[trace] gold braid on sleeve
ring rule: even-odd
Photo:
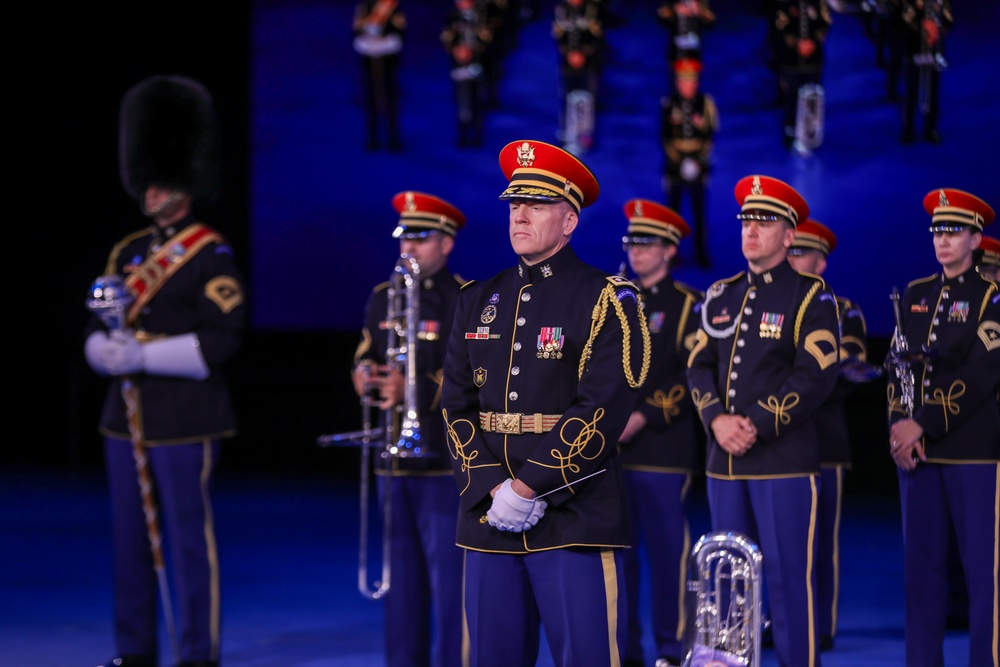
[[[623,345],[623,369],[630,388],[637,388],[644,383],[649,370],[651,345],[647,324],[641,309],[637,311],[639,324],[643,343],[643,359],[638,381],[633,375],[631,365],[631,344],[630,340],[631,330],[623,306],[615,297],[615,290],[613,285],[607,285],[602,291],[601,295],[593,310],[591,331],[579,364],[578,379],[582,377],[591,356],[593,342],[603,326],[606,316],[609,302],[613,305],[622,327]]]

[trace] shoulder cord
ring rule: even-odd
[[[593,310],[591,332],[580,360],[578,375],[581,379],[591,355],[592,344],[602,327],[605,320],[609,301],[613,304],[616,313],[621,323],[623,339],[623,367],[624,373],[630,387],[637,388],[645,382],[650,363],[650,341],[647,324],[640,305],[637,311],[639,323],[643,344],[643,359],[638,382],[632,374],[630,359],[630,329],[623,306],[615,297],[615,289],[611,284],[603,289],[600,297]],[[637,305],[640,303],[637,297]]]

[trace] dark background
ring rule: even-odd
[[[182,73],[202,81],[214,95],[224,150],[219,201],[198,208],[204,219],[230,237],[249,283],[251,327],[230,372],[241,434],[223,450],[222,472],[354,477],[359,467],[356,450],[317,448],[316,436],[359,428],[361,412],[347,377],[365,297],[373,284],[387,278],[393,261],[391,194],[404,188],[442,192],[470,215],[460,273],[484,278],[511,260],[504,233],[505,213],[490,201],[503,188],[495,154],[508,141],[533,135],[554,142],[554,92],[520,89],[551,61],[546,24],[551,7],[543,2],[543,20],[521,32],[539,53],[507,68],[509,112],[491,118],[492,134],[481,151],[460,154],[453,146],[448,79],[422,74],[442,62],[435,41],[447,0],[408,2],[414,56],[408,59],[404,156],[362,154],[360,82],[350,45],[348,21],[354,2],[199,3],[184,1],[161,5],[21,9],[8,24],[21,46],[7,68],[13,184],[7,189],[16,268],[8,286],[7,350],[14,369],[12,424],[29,436],[10,439],[1,450],[0,465],[88,469],[103,465],[96,423],[106,384],[89,370],[82,356],[85,293],[117,239],[146,223],[120,185],[117,154],[118,106],[128,87],[153,74]],[[721,17],[711,78],[723,118],[715,225],[732,223],[731,185],[745,173],[770,173],[802,188],[820,220],[840,215],[834,227],[859,255],[841,260],[830,284],[863,303],[871,325],[871,360],[882,360],[888,345],[888,287],[936,270],[920,199],[930,187],[966,188],[998,205],[995,122],[981,119],[996,110],[995,56],[984,50],[977,64],[970,55],[996,13],[957,2],[967,19],[956,26],[955,70],[944,75],[943,145],[900,148],[896,111],[850,99],[839,109],[828,91],[828,139],[812,162],[795,161],[782,151],[773,110],[766,109],[774,88],[763,66],[745,71],[722,62],[723,54],[750,62],[761,56],[756,40],[729,39],[746,25],[764,26],[759,2],[712,2]],[[846,482],[848,492],[896,493],[893,469],[885,451],[884,382],[863,386],[849,399],[856,463]],[[658,163],[641,179],[615,175],[602,183],[606,207],[586,216],[610,220],[580,254],[613,272],[622,258],[613,247],[624,225],[619,202],[632,195],[658,199]],[[842,29],[846,80],[828,87],[858,88],[861,74],[875,78],[873,51],[851,16],[834,15]],[[606,138],[585,161],[600,176],[635,157],[616,155],[611,133],[619,100],[642,106],[627,90],[629,71],[662,78],[638,65],[607,85],[620,88],[605,116]],[[619,58],[644,63],[662,61],[662,43],[639,45],[635,36],[659,29],[632,23],[615,29]],[[714,279],[742,269],[735,227],[720,235]],[[270,7],[316,14],[312,33],[294,34],[268,20]],[[709,276],[693,271],[681,277],[704,289]],[[862,135],[854,118],[884,124]],[[637,131],[655,137],[655,124],[640,120]],[[894,202],[873,210],[869,200],[891,198]],[[655,106],[661,91],[652,89],[645,100]],[[462,177],[486,180],[473,188]]]

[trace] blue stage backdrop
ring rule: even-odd
[[[536,17],[521,24],[516,44],[504,60],[499,107],[488,113],[484,146],[476,149],[457,149],[455,115],[448,59],[438,40],[448,1],[402,0],[409,22],[400,74],[403,150],[366,152],[360,62],[350,43],[353,0],[277,3],[258,1],[252,30],[251,265],[254,327],[271,330],[359,329],[366,297],[374,284],[388,279],[399,248],[390,235],[397,217],[389,201],[399,190],[420,190],[443,196],[467,213],[468,226],[460,232],[452,267],[466,278],[485,278],[512,263],[505,203],[496,199],[506,184],[498,166],[497,153],[508,142],[524,138],[557,143],[557,52],[550,34],[552,3],[543,1]],[[774,104],[776,84],[766,62],[764,2],[712,1],[719,20],[704,36],[703,89],[715,96],[721,117],[708,204],[707,232],[713,266],[705,271],[688,262],[675,272],[680,279],[701,288],[744,269],[733,188],[742,176],[760,172],[789,182],[807,198],[815,218],[830,226],[840,238],[825,277],[835,290],[861,304],[873,336],[892,335],[890,288],[937,270],[922,197],[936,187],[965,188],[1000,208],[1000,181],[997,177],[1000,59],[996,59],[991,37],[1000,21],[997,2],[955,2],[955,26],[946,43],[948,66],[941,79],[941,143],[900,144],[901,108],[886,99],[885,76],[859,14],[833,13],[823,82],[826,97],[824,142],[810,158],[792,156],[782,147],[780,111]],[[658,139],[659,103],[667,85],[666,31],[657,24],[653,0],[609,3],[620,20],[606,30],[610,49],[599,100],[595,146],[581,157],[598,177],[602,190],[599,200],[585,211],[573,245],[584,258],[614,274],[622,261],[623,203],[634,196],[664,201],[661,184],[662,152]],[[690,241],[683,242],[682,256],[691,257]],[[1000,223],[986,231],[1000,237]],[[691,219],[686,201],[681,213]]]

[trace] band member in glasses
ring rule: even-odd
[[[792,667],[820,664],[816,611],[815,528],[819,506],[821,451],[815,414],[834,389],[838,375],[838,318],[836,298],[820,277],[797,273],[786,259],[798,225],[808,219],[809,206],[790,185],[771,177],[754,175],[741,178],[734,190],[740,209],[742,248],[749,268],[733,277],[712,284],[706,293],[697,340],[689,358],[687,375],[692,398],[707,432],[707,492],[713,530],[742,532],[759,545],[764,558],[764,577],[770,604],[774,646],[779,666]]]
[[[381,508],[389,508],[391,586],[383,598],[386,667],[461,667],[461,588],[462,552],[455,544],[458,503],[440,410],[440,382],[446,344],[462,279],[451,272],[447,264],[455,245],[457,231],[465,226],[466,216],[450,202],[424,192],[402,191],[391,200],[399,218],[392,237],[399,239],[400,265],[416,281],[408,299],[402,273],[398,276],[390,302],[390,280],[375,287],[369,298],[361,338],[355,354],[352,377],[357,395],[378,400],[379,425],[386,434],[385,451],[402,438],[408,409],[415,408],[419,438],[412,438],[399,449],[405,450],[416,441],[416,450],[375,459]],[[409,346],[405,332],[410,318],[416,319],[416,350],[398,351]],[[408,354],[416,354],[415,377],[407,377]],[[407,385],[412,381],[415,394],[412,405],[407,404]],[[397,339],[390,346],[390,334]]]
[[[651,200],[633,199],[624,205],[628,226],[623,242],[629,266],[639,287],[651,340],[652,356],[649,375],[618,443],[626,479],[633,532],[633,547],[625,551],[625,570],[629,608],[625,667],[642,665],[642,620],[640,616],[640,571],[639,548],[643,548],[650,563],[648,588],[651,592],[652,608],[651,628],[657,655],[655,667],[678,667],[683,659],[686,619],[683,611],[686,587],[682,576],[691,548],[686,503],[693,476],[703,470],[702,440],[688,390],[686,378],[687,358],[700,322],[701,292],[672,278],[670,270],[677,256],[679,243],[691,232],[685,220],[673,210]]]
[[[976,271],[972,255],[981,242],[983,229],[994,221],[995,211],[979,197],[958,189],[938,189],[927,193],[922,204],[930,216],[934,251],[942,271],[909,283],[900,302],[902,324],[895,343],[902,335],[911,354],[920,354],[901,375],[912,375],[913,394],[905,390],[896,374],[890,374],[887,388],[890,454],[897,467],[902,508],[906,667],[941,664],[948,606],[949,535],[953,532],[968,591],[970,665],[997,665],[998,629],[997,529],[1000,468],[1000,407],[996,398],[1000,373],[1000,297],[997,285]]]
[[[580,223],[581,209],[594,203],[600,189],[590,169],[569,153],[544,142],[522,140],[510,143],[500,152],[500,167],[509,183],[499,197],[507,203],[509,238],[518,263],[489,279],[462,288],[445,360],[442,403],[460,501],[457,542],[465,551],[464,605],[472,665],[483,667],[532,667],[537,661],[542,627],[556,666],[621,665],[626,630],[626,606],[622,551],[630,541],[627,502],[617,445],[648,371],[650,345],[635,286],[624,278],[604,272],[581,261],[569,244]]]

